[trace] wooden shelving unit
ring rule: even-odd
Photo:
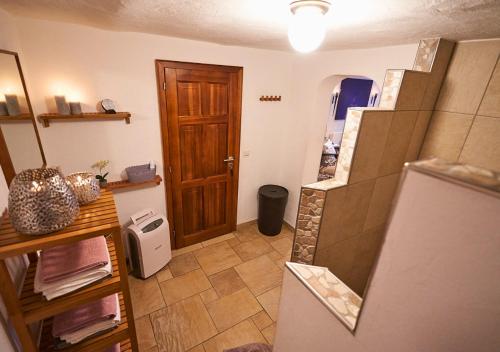
[[[30,114],[19,114],[21,115],[11,116],[0,116],[0,122],[14,122],[27,121],[31,121],[32,119],[32,115]]]
[[[107,190],[113,191],[126,190],[130,190],[149,187],[154,186],[159,186],[162,181],[162,180],[161,176],[157,175],[156,175],[154,179],[138,183],[132,183],[128,181],[119,181],[109,182],[105,188]]]
[[[131,114],[128,112],[117,112],[113,114],[99,113],[85,113],[74,115],[64,115],[51,113],[43,114],[38,115],[38,120],[42,123],[44,127],[49,127],[51,121],[94,121],[117,120],[125,120],[126,124],[130,124],[130,120]]]
[[[120,341],[122,351],[138,351],[134,320],[126,317],[133,317],[124,251],[122,243],[120,227],[112,193],[108,190],[102,190],[100,198],[96,202],[80,207],[80,214],[74,223],[61,231],[47,235],[37,236],[22,235],[16,232],[10,223],[8,215],[4,215],[0,230],[0,290],[8,313],[25,352],[42,351],[53,351],[53,339],[51,335],[51,325],[53,316],[67,310],[109,295],[115,293],[120,293],[121,321],[119,326],[111,331],[99,336],[81,342],[60,351],[100,351]],[[9,257],[25,253],[32,253],[37,250],[44,249],[63,244],[67,244],[102,235],[107,236],[108,248],[113,267],[113,274],[107,278],[61,297],[48,301],[40,294],[34,293],[33,288],[36,263],[31,263],[26,276],[21,295],[18,297],[15,287],[7,270],[5,259]],[[43,320],[43,327],[41,343],[39,347],[29,331],[28,324]]]

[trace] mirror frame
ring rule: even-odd
[[[31,115],[31,120],[36,136],[40,154],[42,159],[42,165],[39,167],[46,167],[46,160],[40,137],[31,103],[28,93],[19,57],[18,53],[16,52],[0,49],[0,54],[5,54],[14,56],[17,66],[20,77],[25,95],[29,111]],[[0,128],[0,164],[6,180],[6,181],[9,186],[16,173],[2,132]]]

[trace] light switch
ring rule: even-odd
[[[243,151],[242,154],[243,158],[244,156],[245,158],[250,156],[250,151],[246,150],[248,151]]]

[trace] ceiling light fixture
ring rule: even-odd
[[[290,2],[290,9],[292,16],[288,31],[289,41],[294,49],[302,53],[306,53],[314,51],[320,46],[324,39],[326,34],[326,22],[324,16],[328,11],[330,7],[330,1],[324,0],[298,0]]]

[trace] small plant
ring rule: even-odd
[[[98,169],[99,173],[96,177],[101,185],[102,186],[107,184],[107,182],[106,178],[109,173],[110,172],[105,172],[103,175],[103,171],[109,164],[109,160],[100,160],[95,163],[92,166],[93,169]]]

